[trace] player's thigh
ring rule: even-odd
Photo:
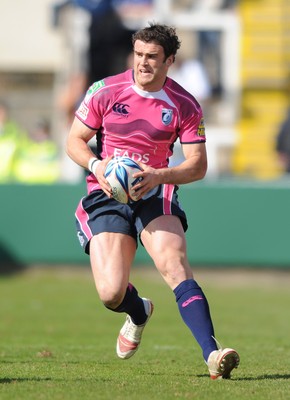
[[[186,252],[186,244],[184,232],[182,226],[178,217],[171,215],[163,215],[156,218],[149,223],[141,233],[141,239],[143,244],[150,255],[154,260],[159,258],[157,257],[161,254],[163,259],[168,257],[167,253],[170,254],[175,253],[182,254]]]
[[[121,302],[125,294],[129,280],[130,270],[136,251],[136,242],[133,237],[121,233],[107,232],[103,232],[96,235],[91,239],[90,248],[90,253],[91,265],[96,287],[102,301],[107,302]]]
[[[184,231],[181,223],[179,217],[170,215],[163,215],[151,221],[141,233],[141,240],[148,253],[152,258],[157,268],[170,287],[175,287],[184,280],[193,276],[188,262],[186,248],[186,241]]]

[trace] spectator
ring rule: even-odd
[[[0,161],[0,182],[3,183],[10,182],[13,178],[12,167],[13,169],[13,163],[16,156],[17,151],[23,142],[26,135],[25,131],[20,128],[15,122],[10,119],[9,114],[8,106],[4,102],[0,100]]]
[[[153,0],[112,0],[113,5],[116,9],[122,20],[125,26],[134,31],[151,18],[153,14]]]
[[[63,68],[57,80],[59,87],[57,98],[57,107],[61,114],[58,118],[63,121],[65,119],[67,124],[70,124],[79,101],[83,94],[84,89],[87,85],[88,57],[88,51],[89,43],[88,30],[91,19],[90,10],[84,8],[82,0],[68,0],[54,6],[54,26],[59,29],[64,43],[64,59]]]
[[[277,137],[276,146],[276,150],[279,156],[280,161],[282,166],[285,173],[290,174],[290,109],[289,107],[288,112],[288,113],[285,120],[284,121],[281,126]]]
[[[18,182],[32,184],[39,184],[37,183],[49,184],[58,181],[60,174],[60,167],[58,149],[56,144],[50,135],[50,130],[49,123],[44,119],[39,119],[36,124],[35,128],[22,144],[21,148],[17,151],[17,156],[14,161],[13,168],[14,179]]]
[[[127,58],[131,51],[131,31],[125,27],[120,16],[113,5],[113,0],[68,0],[55,7],[55,25],[61,27],[68,51],[67,64],[58,82],[62,82],[59,88],[57,98],[57,125],[64,122],[64,126],[58,126],[58,131],[67,130],[71,123],[76,109],[84,95],[85,89],[90,85],[106,76],[119,73],[127,68]],[[62,155],[62,180],[72,182],[78,181],[82,176],[82,170],[67,157],[63,150],[63,141],[66,131],[61,139]]]
[[[125,27],[120,17],[112,4],[111,0],[100,1],[99,5],[92,13],[92,18],[89,30],[89,46],[88,81],[89,85],[101,79],[105,76],[113,75],[122,72],[126,69],[126,61],[128,56],[132,50],[130,41],[132,32]]]
[[[210,98],[211,94],[211,88],[207,74],[202,64],[199,60],[193,59],[184,59],[176,58],[176,64],[170,73],[169,76],[182,86],[195,97],[201,104]]]
[[[130,41],[132,32],[125,27],[119,14],[113,5],[113,0],[69,0],[55,6],[55,24],[61,26],[67,47],[71,48],[67,55],[69,55],[68,66],[64,73],[66,82],[59,95],[58,100],[58,105],[66,115],[69,125],[73,119],[75,110],[78,106],[80,101],[83,97],[85,89],[90,85],[106,76],[108,76],[122,72],[127,68],[127,58],[131,51]]]
[[[222,94],[223,90],[221,78],[221,43],[222,33],[218,30],[209,30],[205,29],[198,32],[198,45],[199,49],[198,53],[198,57],[207,70],[211,85],[213,94],[219,96]],[[237,0],[197,0],[193,2],[192,9],[197,12],[202,13],[208,13],[231,12],[235,11]]]
[[[206,72],[203,66],[200,61],[193,58],[177,57],[176,60],[169,73],[169,76],[182,86],[197,99],[202,106],[204,110],[205,116],[207,111],[206,105],[211,96],[211,89],[208,77]],[[170,166],[175,166],[180,164],[184,160],[184,156],[181,147],[180,142],[176,141],[174,145],[174,152],[170,159]]]

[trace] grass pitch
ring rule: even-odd
[[[174,297],[155,270],[148,268],[134,268],[131,281],[138,287],[140,295],[149,297],[154,301],[155,311],[144,333],[142,344],[134,357],[129,360],[119,360],[115,354],[116,339],[125,315],[112,313],[105,309],[98,299],[90,270],[86,268],[40,268],[29,268],[19,275],[0,278],[0,338],[0,399],[54,400],[107,399],[127,400],[148,399],[152,400],[191,399],[205,400],[242,399],[290,399],[290,319],[289,315],[290,293],[290,272],[219,270],[198,270],[195,276],[207,294],[218,340],[226,347],[234,347],[241,355],[241,365],[233,374],[231,380],[210,381],[200,350],[178,313]]]

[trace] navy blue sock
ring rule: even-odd
[[[145,312],[144,304],[142,299],[138,296],[138,292],[134,286],[130,282],[127,288],[126,293],[122,302],[116,309],[111,309],[112,311],[120,313],[124,312],[128,314],[136,325],[141,325],[145,322],[147,318],[147,314]]]
[[[174,290],[180,313],[183,320],[189,328],[202,349],[204,359],[207,361],[209,355],[212,351],[218,349],[213,338],[214,334],[214,330],[210,314],[209,306],[206,298],[202,290],[193,279],[189,279],[180,283]]]

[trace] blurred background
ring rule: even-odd
[[[190,242],[189,257],[192,264],[272,266],[286,268],[290,267],[290,219],[289,215],[290,195],[290,6],[289,0],[58,0],[19,0],[15,2],[0,0],[0,178],[0,253],[1,269],[6,271],[35,263],[77,263],[88,262],[77,242],[74,225],[74,211],[78,201],[85,193],[84,172],[69,160],[64,151],[64,142],[76,108],[89,84],[108,75],[120,72],[131,66],[131,36],[134,31],[152,21],[174,25],[183,44],[169,74],[194,95],[201,104],[205,114],[209,168],[206,179],[202,182],[180,188],[180,195],[192,226],[188,233]],[[179,163],[182,157],[178,143],[171,163]],[[138,249],[137,262],[149,262],[142,249]],[[196,201],[205,212],[197,216],[191,208]]]

